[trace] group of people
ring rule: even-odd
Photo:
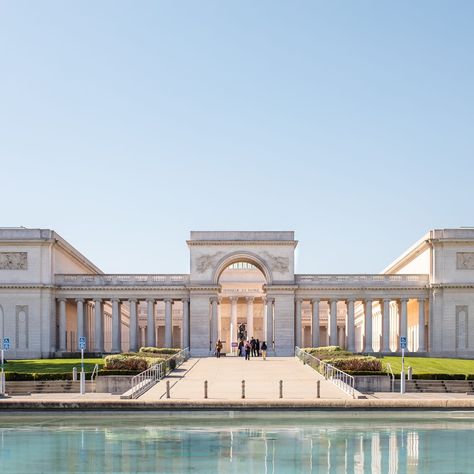
[[[254,357],[260,357],[261,354],[263,360],[266,360],[267,349],[267,345],[264,340],[261,344],[259,340],[253,337],[249,340],[240,339],[238,346],[238,355],[245,358],[245,360],[250,360],[251,355]],[[220,357],[223,345],[220,339],[216,343],[215,350],[215,354],[218,359]]]

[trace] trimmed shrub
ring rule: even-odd
[[[142,347],[139,349],[139,353],[145,353],[150,355],[154,354],[163,355],[173,355],[179,352],[182,349],[168,348],[146,347]]]
[[[103,370],[99,370],[98,376],[106,376],[121,375],[125,376],[132,375],[136,375],[141,372],[140,371],[126,370],[111,370],[101,369]]]
[[[338,346],[322,346],[324,347],[311,348],[307,348],[301,349],[319,359],[324,360],[334,358],[349,357],[353,356],[353,353],[347,351]]]
[[[114,355],[110,355],[105,357],[105,363],[104,368],[107,370],[125,370],[132,371],[141,372],[156,364],[163,362],[166,359],[155,357],[149,357],[142,355],[133,355],[118,354]]]
[[[366,372],[382,372],[382,364],[381,360],[371,356],[354,356],[352,357],[335,358],[327,361],[332,365],[339,369],[344,371],[359,372],[361,371]]]
[[[5,372],[5,377],[6,381],[45,381],[52,380],[50,381],[61,380],[72,380],[72,373],[25,373],[9,372]],[[90,379],[91,373],[86,373],[86,379]]]
[[[348,374],[354,376],[383,376],[387,377],[388,376],[386,372],[379,371],[381,372],[375,371],[347,371]]]
[[[469,379],[470,375],[463,374],[459,374],[427,373],[418,373],[412,375],[412,379],[425,380],[464,380]],[[397,373],[396,377],[398,378],[401,376]]]

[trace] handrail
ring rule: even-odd
[[[295,347],[295,356],[305,364],[307,364],[319,372],[324,376],[326,380],[330,381],[340,389],[353,397],[355,396],[355,381],[354,377],[332,365],[320,359],[297,347]]]
[[[394,392],[395,382],[395,376],[394,374],[390,363],[386,363],[386,369],[387,373],[391,378],[391,392]],[[389,371],[390,369],[390,373]]]
[[[95,364],[93,371],[91,375],[91,381],[95,380],[94,379],[94,377],[97,377],[99,368],[99,365],[97,364]]]
[[[184,362],[190,357],[189,348],[185,348],[163,362],[154,365],[132,378],[131,383],[130,396],[132,399],[136,399],[152,387],[160,380],[165,377],[170,366],[169,362],[172,360],[176,360],[175,368],[179,367]]]

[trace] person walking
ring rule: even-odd
[[[217,358],[220,358],[220,355],[223,345],[220,339],[216,342],[215,353]]]
[[[263,341],[261,347],[262,352],[262,356],[263,360],[266,360],[267,350],[267,345],[265,341]]]
[[[250,342],[247,340],[245,344],[245,360],[250,360],[251,346]]]
[[[252,337],[250,341],[251,350],[251,354],[254,358],[255,357],[257,356],[256,351],[256,341],[252,335]]]
[[[256,349],[257,357],[260,357],[260,343],[259,339],[256,339]]]
[[[238,353],[239,357],[244,355],[244,344],[243,340],[239,340],[238,349]]]

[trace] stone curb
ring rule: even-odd
[[[455,410],[463,409],[468,410],[474,410],[474,399],[424,400],[415,399],[407,400],[376,400],[372,399],[358,400],[316,400],[312,401],[302,400],[270,400],[266,401],[258,400],[201,400],[179,401],[168,400],[152,401],[126,400],[76,400],[72,401],[66,400],[41,400],[29,401],[8,399],[10,400],[0,400],[0,411],[13,410],[17,411],[62,410],[94,411],[123,410],[153,410],[157,411],[190,410],[322,410]]]

